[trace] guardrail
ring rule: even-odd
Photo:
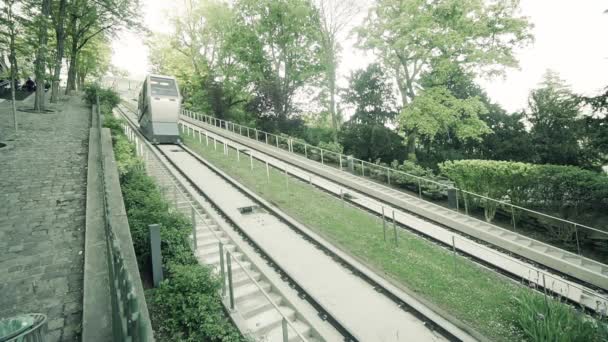
[[[169,182],[169,186],[160,186],[162,192],[177,211],[180,202],[187,203],[190,208],[193,231],[191,236],[193,253],[196,255],[198,250],[196,236],[197,223],[201,223],[210,232],[217,241],[220,254],[220,274],[222,281],[221,296],[224,300],[223,302],[229,309],[238,311],[238,307],[234,301],[233,296],[233,288],[231,282],[231,263],[235,261],[237,265],[242,268],[249,280],[256,286],[258,290],[279,314],[282,318],[282,325],[284,342],[288,341],[290,336],[296,336],[303,342],[307,342],[307,340],[296,328],[278,306],[263,289],[259,284],[246,269],[239,260],[234,257],[229,251],[224,252],[220,236],[217,233],[203,218],[203,214],[195,206],[186,194],[177,183],[174,178],[165,168],[161,160],[155,153],[151,153],[144,149],[144,143],[141,142],[129,125],[125,124],[123,129],[128,139],[136,145],[136,153],[143,158],[146,165],[153,162],[157,163],[158,168]],[[169,193],[173,193],[173,199],[168,198]],[[289,334],[290,330],[294,334]]]
[[[109,270],[111,310],[112,314],[112,332],[114,341],[154,341],[153,332],[138,268],[123,201],[112,145],[109,129],[101,129],[101,120],[99,120],[100,144],[100,153],[103,176],[101,180],[104,191],[105,224],[106,242],[108,258],[107,262]],[[101,115],[97,104],[98,111],[96,115]]]
[[[581,235],[592,236],[597,240],[608,241],[608,232],[600,229],[537,211],[525,208],[502,200],[498,200],[457,188],[452,183],[431,180],[399,170],[369,162],[329,150],[307,144],[291,137],[282,136],[184,109],[181,113],[188,117],[226,130],[275,147],[334,168],[347,173],[368,178],[393,188],[398,177],[402,177],[406,180],[401,182],[413,195],[434,205],[438,205],[478,219],[484,219],[483,215],[474,213],[470,207],[474,204],[484,208],[486,207],[501,211],[501,215],[509,219],[499,224],[495,220],[493,224],[524,235],[533,235],[522,223],[527,216],[526,224],[531,224],[545,228],[557,237],[554,241],[542,240],[541,241],[562,249],[573,251],[580,255],[598,260],[598,252],[592,249],[586,250],[581,245]],[[446,200],[448,196],[448,191],[456,191],[454,207],[449,206]],[[531,236],[536,240],[540,236]],[[404,190],[399,186],[398,190]]]

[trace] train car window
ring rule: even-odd
[[[177,89],[176,85],[174,80],[170,79],[166,79],[153,77],[150,77],[151,93],[152,96],[178,96]]]

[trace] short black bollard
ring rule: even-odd
[[[161,246],[160,229],[160,225],[156,224],[151,224],[153,225],[149,225],[149,229],[151,249],[152,268],[153,282],[155,287],[158,287],[163,278],[163,277]]]

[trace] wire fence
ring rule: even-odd
[[[495,199],[457,188],[448,179],[431,180],[424,177],[370,162],[308,144],[292,137],[277,135],[246,126],[187,110],[182,110],[183,115],[202,122],[286,151],[303,158],[314,161],[344,173],[360,177],[391,189],[396,189],[407,195],[415,197],[435,206],[435,210],[451,210],[478,220],[480,224],[495,225],[532,238],[570,252],[605,263],[608,259],[608,232],[600,229],[530,209],[502,200]],[[449,192],[454,192],[455,202],[450,204]]]

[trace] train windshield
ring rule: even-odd
[[[174,80],[155,77],[150,77],[151,93],[152,96],[178,96],[177,88]]]

